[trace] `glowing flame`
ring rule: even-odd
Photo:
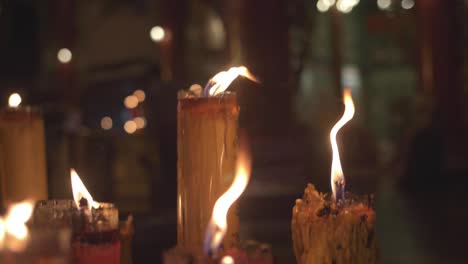
[[[337,147],[336,137],[339,130],[349,121],[353,118],[355,111],[354,103],[353,102],[351,92],[349,89],[345,89],[343,93],[343,97],[345,108],[344,114],[341,118],[335,125],[332,129],[330,133],[330,138],[332,149],[333,154],[331,172],[331,181],[333,196],[336,202],[337,201],[344,198],[344,194],[345,180],[340,160],[338,146]]]
[[[74,169],[70,169],[71,177],[71,181],[73,196],[75,202],[78,208],[80,208],[80,200],[84,198],[85,199],[87,200],[88,205],[88,209],[95,208],[99,208],[99,203],[94,201],[91,195],[88,191],[77,173]]]
[[[3,220],[0,216],[0,249],[4,247],[4,241],[7,234],[18,240],[13,243],[10,243],[7,245],[10,250],[17,251],[24,249],[25,243],[24,243],[28,238],[29,231],[26,225],[32,214],[34,203],[29,200],[19,203],[14,205],[9,209],[7,215]]]
[[[239,67],[231,67],[228,71],[224,71],[220,72],[210,79],[205,89],[205,93],[208,92],[208,95],[213,96],[218,94],[224,92],[235,79],[239,76],[243,76],[255,82],[259,82],[249,71],[244,65]]]
[[[9,107],[15,108],[19,106],[21,104],[22,100],[21,96],[17,93],[12,93],[9,97],[8,103]]]
[[[207,227],[204,246],[207,253],[213,253],[219,246],[223,239],[227,229],[227,214],[230,207],[240,196],[248,185],[250,174],[251,163],[248,151],[246,149],[239,151],[237,160],[235,177],[230,187],[216,202],[213,209],[212,217]]]

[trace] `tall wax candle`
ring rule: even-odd
[[[178,104],[178,194],[177,198],[178,204],[178,244],[194,252],[201,253],[205,235],[205,230],[210,220],[214,204],[221,194],[227,190],[234,177],[237,148],[237,134],[239,109],[235,94],[222,94],[210,97],[202,97],[180,98]],[[225,247],[230,247],[238,241],[238,219],[236,207],[230,209],[228,215],[228,228],[224,241]]]
[[[46,168],[44,127],[43,120],[39,112],[29,107],[10,107],[0,111],[0,196],[2,205],[5,207],[7,203],[19,201],[25,199],[31,199],[38,200],[47,198],[47,183]]]

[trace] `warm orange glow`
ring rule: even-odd
[[[9,250],[16,251],[20,251],[24,249],[28,240],[29,236],[29,232],[26,224],[29,220],[32,214],[34,205],[33,201],[27,200],[20,203],[15,204],[11,206],[6,215],[4,219],[0,217],[0,250],[6,246]],[[15,239],[8,242],[10,243],[5,243],[5,239],[7,235]]]
[[[144,91],[140,89],[138,89],[134,91],[133,95],[137,97],[137,98],[140,103],[144,101],[146,97],[146,95]]]
[[[90,211],[92,207],[97,208],[99,208],[99,203],[94,201],[91,195],[88,191],[77,173],[74,169],[70,170],[71,177],[71,181],[73,196],[75,202],[78,208],[80,208],[80,200],[83,198],[87,200],[88,204],[88,209],[90,209]]]
[[[140,129],[145,128],[146,126],[146,119],[143,117],[136,117],[132,120],[135,122],[137,128]]]
[[[133,134],[138,128],[137,123],[133,120],[129,120],[124,123],[124,128],[125,132],[129,134]]]
[[[6,229],[4,221],[2,217],[0,217],[0,250],[2,250],[4,246],[4,241],[5,237]]]
[[[126,108],[131,109],[138,107],[139,101],[137,97],[138,96],[132,95],[128,95],[124,100],[124,104]]]
[[[25,201],[20,203],[13,205],[9,211],[4,221],[4,225],[6,233],[13,235],[16,239],[23,240],[27,238],[28,234],[28,230],[25,224],[31,216],[33,211],[33,201]]]
[[[258,81],[249,71],[244,65],[239,67],[231,67],[228,71],[224,71],[220,72],[210,79],[209,84],[210,85],[208,93],[211,97],[212,96],[216,95],[225,91],[234,80],[239,76],[243,76],[253,81],[258,82]]]
[[[205,251],[213,252],[218,248],[224,237],[227,227],[227,214],[230,207],[240,196],[248,185],[250,175],[251,163],[248,151],[246,150],[241,150],[238,154],[235,177],[230,187],[216,202],[213,209],[212,217],[208,225],[205,238]]]
[[[330,138],[332,149],[333,154],[331,172],[331,181],[333,196],[336,202],[337,201],[342,198],[344,192],[345,180],[340,160],[338,147],[336,139],[337,134],[340,129],[349,121],[354,117],[355,109],[350,89],[345,89],[343,93],[343,97],[345,108],[344,114],[341,118],[335,125],[332,129],[330,133]]]

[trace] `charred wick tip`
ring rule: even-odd
[[[83,197],[83,199],[82,197],[79,201],[79,205],[80,209],[82,207],[88,207],[89,205],[88,201],[87,199]]]

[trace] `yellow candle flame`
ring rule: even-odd
[[[27,200],[22,202],[12,205],[8,211],[4,219],[0,217],[0,250],[4,247],[5,238],[7,234],[11,236],[16,239],[15,243],[11,243],[6,246],[13,251],[19,251],[23,249],[25,245],[25,241],[29,238],[29,232],[26,224],[29,220],[32,214],[34,206],[34,202],[30,200]]]
[[[77,207],[80,208],[80,200],[83,198],[87,200],[88,206],[89,211],[93,208],[99,208],[99,203],[94,201],[91,195],[81,180],[79,176],[75,170],[71,168],[70,172],[71,176],[71,181],[73,196],[75,202]]]
[[[207,86],[209,90],[208,91],[209,96],[214,96],[225,91],[234,80],[239,76],[243,76],[255,82],[259,82],[250,72],[244,65],[239,67],[231,67],[228,71],[224,71],[220,72],[211,78]]]
[[[244,191],[248,184],[250,176],[251,164],[249,153],[241,144],[241,150],[239,151],[236,166],[236,173],[233,182],[229,188],[216,202],[213,209],[212,217],[207,227],[205,239],[205,251],[208,253],[214,252],[220,245],[223,239],[227,229],[227,214],[230,207],[240,196]]]
[[[331,179],[331,183],[334,200],[337,201],[344,198],[344,194],[345,180],[341,165],[338,147],[336,139],[337,134],[340,129],[348,122],[354,117],[355,109],[350,89],[345,89],[343,92],[343,97],[345,108],[344,114],[339,121],[335,124],[330,133],[330,139],[332,148],[333,158],[332,156]]]

